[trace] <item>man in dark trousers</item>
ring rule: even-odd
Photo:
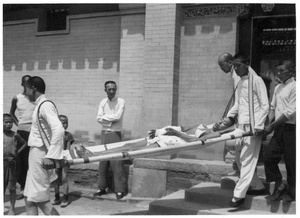
[[[105,89],[104,89],[107,94],[107,98],[103,99],[100,103],[98,110],[97,118],[97,122],[102,125],[101,140],[101,144],[106,144],[111,143],[118,142],[122,141],[122,137],[121,133],[123,120],[123,116],[125,107],[125,102],[122,98],[116,97],[117,86],[114,81],[107,81],[104,85]],[[126,185],[126,180],[124,170],[124,161],[116,160],[112,161],[99,161],[99,175],[98,186],[99,190],[93,196],[100,196],[106,193],[108,173],[109,165],[113,171],[114,189],[116,194],[116,198],[120,199],[124,197]]]
[[[266,178],[266,182],[275,182],[275,189],[273,193],[271,193],[270,200],[277,200],[281,198],[281,194],[284,202],[290,202],[295,200],[296,178],[296,83],[294,78],[295,68],[293,60],[284,60],[277,68],[276,76],[280,79],[281,83],[276,86],[274,92],[270,108],[269,116],[270,124],[265,128],[266,134],[274,133],[266,149],[264,157],[264,163]],[[281,173],[278,165],[283,156],[287,173],[287,183],[288,187],[287,192],[283,182]]]
[[[13,121],[17,127],[17,132],[27,143],[30,132],[32,121],[32,115],[35,107],[35,103],[30,101],[25,94],[25,85],[27,81],[31,76],[27,75],[22,77],[21,84],[23,87],[23,92],[13,97],[11,104],[10,113],[12,115]],[[17,197],[17,201],[24,198],[23,192],[25,185],[28,167],[28,161],[29,147],[27,146],[18,156],[16,167],[17,181],[20,185],[21,191]]]

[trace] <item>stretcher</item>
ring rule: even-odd
[[[64,157],[65,162],[69,165],[89,163],[101,161],[114,160],[121,160],[132,159],[142,157],[149,157],[157,155],[173,154],[182,151],[197,149],[201,149],[214,144],[220,142],[228,140],[240,138],[253,135],[252,132],[245,132],[239,129],[235,129],[234,131],[227,133],[223,134],[219,137],[205,140],[205,141],[200,140],[198,141],[182,143],[171,146],[160,147],[150,148],[144,148],[140,150],[126,151],[120,151],[115,153],[109,154],[101,154],[101,152],[109,149],[118,148],[121,150],[121,147],[128,143],[132,143],[137,142],[143,139],[143,138],[103,145],[99,145],[88,147],[84,147],[84,157],[78,153],[80,151],[76,147],[69,150],[65,150]]]
[[[157,155],[173,154],[182,151],[200,149],[207,147],[219,142],[235,139],[242,138],[248,136],[253,136],[254,130],[254,124],[253,91],[253,75],[250,75],[249,82],[249,105],[250,123],[251,131],[247,132],[236,128],[232,131],[228,133],[221,134],[220,137],[190,142],[181,143],[171,146],[145,148],[138,150],[134,150],[120,151],[113,153],[107,154],[103,154],[100,152],[116,148],[120,148],[128,143],[132,143],[140,141],[146,138],[143,138],[104,145],[100,145],[89,147],[80,146],[83,150],[79,150],[75,148],[68,150],[64,150],[64,158],[60,166],[65,165],[70,165],[90,163],[94,162],[112,160],[121,160],[132,159],[142,157],[149,157]],[[81,152],[81,156],[79,153]]]

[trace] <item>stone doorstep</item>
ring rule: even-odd
[[[194,203],[195,202],[188,202],[183,199],[171,199],[167,200],[163,199],[162,200],[154,201],[149,204],[149,208],[148,215],[250,215],[248,214],[255,215],[264,215],[262,214],[270,215],[270,212],[254,210],[252,208],[251,210],[239,209],[224,208],[214,205]]]
[[[237,209],[227,207],[227,203],[231,198],[232,194],[232,190],[222,190],[217,183],[201,183],[185,191],[181,190],[158,200],[154,201],[149,204],[149,215],[198,215],[196,214],[209,215],[217,214],[222,215],[246,215],[251,214],[255,215],[264,214],[296,214],[296,206],[295,202],[289,203],[284,203],[281,201],[272,202],[265,196],[247,196],[244,205]]]
[[[195,202],[218,205],[226,208],[228,202],[232,199],[233,191],[228,189],[221,189],[220,184],[214,183],[201,183],[185,191],[185,200]],[[279,213],[296,214],[296,202],[289,203],[285,203],[281,201],[271,201],[268,196],[257,196],[247,195],[244,204],[240,206],[245,209],[251,209],[265,211],[275,213]]]

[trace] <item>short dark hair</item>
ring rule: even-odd
[[[233,59],[240,59],[242,63],[247,64],[245,63],[250,63],[250,59],[248,55],[243,53],[238,53],[234,55]]]
[[[64,118],[68,120],[68,117],[65,115],[61,115],[57,116],[60,118]]]
[[[3,115],[3,119],[6,117],[12,118],[12,115],[8,113],[4,113]]]
[[[35,76],[32,77],[31,77],[27,80],[26,85],[26,86],[31,87],[37,88],[36,89],[37,91],[43,94],[44,94],[46,89],[46,85],[44,81],[41,77]]]
[[[292,59],[284,59],[286,60],[282,60],[279,62],[279,66],[282,65],[286,65],[287,69],[291,71],[294,71],[295,67],[295,61]]]
[[[105,89],[107,84],[111,83],[117,86],[115,81],[106,81],[104,85],[104,87]]]
[[[29,75],[24,75],[21,80],[22,81],[22,85],[25,85],[26,79],[27,77],[28,79],[32,77]]]

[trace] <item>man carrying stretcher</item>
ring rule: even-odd
[[[167,126],[161,129],[151,130],[148,132],[149,136],[139,141],[124,144],[123,146],[102,151],[97,153],[97,155],[113,154],[111,153],[134,151],[160,147],[173,146],[187,142],[204,141],[208,139],[220,137],[222,134],[230,132],[235,129],[235,122],[233,118],[226,117],[222,119],[216,123],[207,126],[200,124],[197,128],[194,135],[188,134],[186,132],[193,128],[186,128],[179,126]],[[76,154],[81,158],[85,158],[93,156],[97,156],[95,154],[89,151],[82,145],[75,146]]]

